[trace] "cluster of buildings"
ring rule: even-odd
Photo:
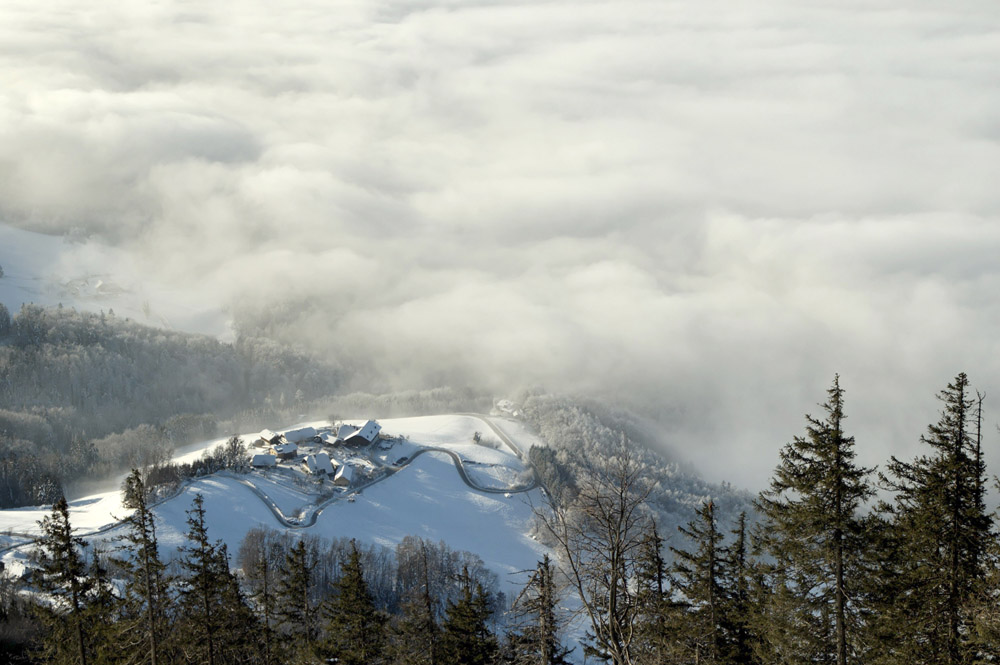
[[[356,448],[370,445],[376,442],[380,437],[381,426],[373,420],[369,420],[360,427],[344,424],[334,429],[319,431],[312,427],[289,430],[279,434],[267,429],[263,430],[253,442],[253,446],[268,451],[253,455],[251,463],[254,468],[272,468],[277,466],[279,461],[293,461],[300,458],[300,445],[309,444],[333,447],[340,446]],[[322,450],[302,455],[301,463],[306,471],[312,475],[331,478],[336,485],[349,487],[353,479],[354,468],[346,464],[335,465],[328,452]]]

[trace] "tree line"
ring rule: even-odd
[[[757,495],[750,512],[723,519],[714,500],[706,499],[669,548],[658,524],[659,513],[649,501],[658,484],[637,449],[622,434],[614,451],[582,468],[572,478],[572,492],[548,493],[547,503],[536,507],[537,534],[552,547],[557,560],[542,559],[510,606],[498,597],[494,579],[476,557],[410,537],[394,554],[346,540],[332,543],[265,530],[251,531],[237,554],[243,577],[231,573],[224,545],[208,542],[200,497],[189,512],[188,544],[182,550],[180,575],[169,575],[155,544],[155,521],[140,492],[134,493],[124,558],[82,563],[83,544],[72,537],[64,501],[43,524],[42,583],[53,600],[37,610],[47,617],[41,662],[78,663],[370,663],[555,665],[572,661],[619,665],[912,664],[970,665],[1000,660],[1000,541],[985,501],[988,483],[983,446],[983,400],[963,372],[940,391],[941,414],[921,438],[922,451],[910,461],[893,457],[879,470],[856,462],[855,440],[846,430],[845,392],[836,376],[816,417],[807,414],[804,433],[784,446],[769,486]],[[571,620],[587,629],[579,652],[569,653],[563,644],[564,628]],[[143,478],[136,472],[128,481],[138,487]]]
[[[807,416],[805,432],[783,447],[769,486],[755,499],[756,524],[750,527],[745,513],[726,524],[720,521],[713,500],[704,501],[693,520],[679,529],[687,545],[666,550],[646,501],[654,485],[623,438],[611,466],[592,468],[571,502],[558,500],[538,512],[543,530],[560,556],[570,588],[582,599],[588,626],[586,654],[615,665],[662,664],[876,664],[883,665],[996,663],[1000,657],[1000,550],[993,514],[986,508],[987,479],[983,447],[983,395],[972,390],[963,372],[940,392],[941,414],[921,438],[922,450],[913,460],[890,459],[881,470],[857,464],[854,438],[847,433],[844,391],[835,377],[819,417]]]

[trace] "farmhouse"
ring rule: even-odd
[[[264,429],[259,433],[258,437],[253,442],[253,446],[258,447],[268,447],[279,443],[281,439],[281,435],[277,434],[270,430]]]
[[[378,437],[381,427],[378,423],[373,420],[369,420],[358,430],[344,439],[344,443],[348,445],[368,445],[374,442]]]
[[[334,477],[334,469],[328,454],[324,452],[320,452],[315,454],[311,454],[306,457],[303,463],[311,474],[318,475],[326,475],[330,477]]]
[[[277,463],[277,459],[275,455],[269,454],[256,454],[252,457],[251,466],[258,468],[264,468],[275,467]]]
[[[298,446],[294,443],[282,443],[272,446],[272,452],[278,457],[276,458],[286,460],[296,457],[298,453]]]

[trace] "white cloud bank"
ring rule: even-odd
[[[523,385],[607,392],[647,409],[670,409],[671,439],[712,475],[759,485],[838,370],[848,391],[848,412],[865,462],[911,452],[925,424],[937,418],[933,394],[961,369],[994,397],[1000,389],[1000,262],[1000,13],[994,1],[760,0],[478,2],[434,1],[159,3],[8,0],[0,15],[0,218],[34,230],[93,229],[128,247],[159,277],[188,282],[193,296],[223,303],[313,302],[295,332],[333,354],[370,358],[387,386],[471,382],[501,390]]]

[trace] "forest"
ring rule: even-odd
[[[45,592],[46,603],[6,585],[2,593],[3,637],[11,661],[62,663],[172,663],[539,664],[607,662],[614,665],[823,663],[938,664],[995,663],[1000,656],[1000,540],[986,502],[988,479],[983,446],[983,399],[962,372],[939,393],[941,412],[921,438],[922,451],[911,460],[890,458],[880,470],[857,465],[854,439],[848,432],[845,392],[835,376],[818,416],[806,415],[804,432],[783,446],[769,486],[755,497],[748,512],[723,520],[710,496],[678,531],[683,538],[667,548],[651,498],[660,480],[643,460],[644,450],[622,434],[603,464],[571,469],[552,465],[546,479],[564,472],[563,488],[535,510],[536,532],[554,551],[524,575],[522,590],[513,599],[499,596],[495,576],[475,556],[411,536],[393,551],[346,540],[331,542],[260,529],[246,535],[232,570],[224,545],[209,541],[200,497],[189,510],[187,543],[174,563],[159,560],[155,523],[138,470],[123,487],[133,509],[126,547],[114,554],[87,552],[87,544],[72,536],[66,503],[60,499],[44,522],[36,553],[41,570],[34,584]],[[565,648],[567,627],[583,627],[579,646]]]

